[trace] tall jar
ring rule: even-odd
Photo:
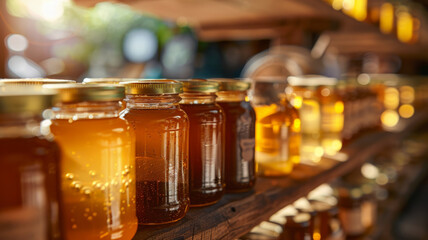
[[[286,85],[286,80],[258,79],[254,79],[253,92],[251,101],[256,113],[256,150],[255,157],[257,165],[257,173],[262,176],[283,176],[288,175],[292,170],[294,165],[300,162],[300,119],[297,111],[287,100],[284,92]]]
[[[217,81],[220,85],[219,92],[217,92],[217,102],[223,109],[226,115],[225,134],[226,139],[225,144],[225,158],[226,190],[229,192],[240,192],[247,191],[253,188],[256,180],[255,163],[255,121],[256,119],[255,112],[248,100],[247,91],[250,87],[251,83],[243,81],[230,79],[211,79],[211,81]]]
[[[124,86],[101,85],[63,84],[65,85],[50,85],[44,87],[57,89],[59,93],[58,103],[53,109],[53,116],[51,130],[62,149],[61,175],[63,212],[62,217],[66,239],[131,239],[137,230],[137,222],[135,206],[135,135],[132,128],[127,121],[119,117],[120,101],[124,96]]]
[[[334,155],[342,149],[342,133],[344,125],[344,105],[343,101],[340,97],[336,88],[337,83],[337,79],[333,78],[329,78],[325,77],[317,89],[317,96],[320,102],[321,110],[321,126],[320,130],[321,136],[321,144],[324,150],[327,155]]]
[[[301,137],[300,160],[306,163],[313,164],[319,162],[324,153],[321,143],[321,108],[319,99],[316,92],[318,84],[317,79],[313,76],[303,76],[299,77],[288,77],[289,86],[286,87],[286,92],[290,99],[290,103],[298,110],[301,123]]]
[[[195,79],[193,80],[182,81],[184,91],[180,96],[182,99],[179,106],[188,114],[190,124],[189,133],[189,187],[190,203],[192,207],[211,205],[220,200],[224,193],[225,189],[224,158],[224,149],[225,145],[224,130],[225,117],[222,109],[215,101],[219,84],[215,82],[209,82]]]
[[[0,216],[0,239],[34,239],[38,240],[51,239],[61,239],[59,208],[60,191],[59,180],[60,149],[50,133],[48,125],[43,121],[42,112],[51,107],[54,94],[37,89],[25,87],[15,87],[5,86],[0,83]]]
[[[127,107],[120,115],[131,123],[137,135],[136,144],[137,213],[139,224],[148,225],[164,224],[177,221],[184,217],[189,207],[189,202],[188,145],[189,121],[186,113],[180,108],[179,103],[181,99],[179,95],[182,91],[182,84],[172,80],[142,80],[144,81],[129,82],[125,83]]]

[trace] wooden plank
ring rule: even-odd
[[[340,162],[327,158],[323,159],[318,167],[303,165],[297,165],[290,177],[278,178],[259,178],[254,190],[246,193],[234,194],[226,194],[221,201],[214,205],[203,208],[192,208],[182,220],[176,223],[160,226],[141,226],[134,238],[135,240],[150,239],[232,239],[241,236],[282,208],[307,194],[312,190],[322,184],[330,181],[358,167],[370,157],[388,146],[396,144],[406,133],[427,122],[428,113],[417,114],[407,122],[407,127],[401,132],[375,132],[362,136],[344,149],[343,153],[348,155],[348,161]]]

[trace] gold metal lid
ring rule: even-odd
[[[124,88],[123,86],[107,84],[99,84],[95,85],[91,84],[80,84],[76,83],[74,84],[62,84],[48,85],[44,85],[44,88],[57,90],[58,94],[57,101],[63,103],[88,102],[95,102],[116,101],[120,101],[125,97]]]
[[[338,81],[337,79],[319,75],[305,75],[301,76],[289,76],[287,79],[288,83],[292,86],[308,87],[329,86],[334,86],[336,85]]]
[[[125,82],[120,82],[121,85],[125,86],[125,91],[127,95],[151,95],[174,94],[178,94],[183,92],[183,83],[174,80],[164,79],[160,79],[158,80],[144,80]]]
[[[86,78],[83,80],[83,84],[118,84],[122,82],[140,81],[144,81],[142,79],[128,78]]]
[[[203,79],[190,79],[188,80],[179,80],[183,85],[183,92],[186,93],[214,93],[218,91],[220,83],[212,81],[207,81]]]
[[[32,86],[41,86],[47,84],[62,84],[71,83],[75,83],[77,82],[73,80],[57,79],[37,78],[25,78],[21,79],[0,79],[0,85],[13,85]]]
[[[5,85],[0,87],[0,114],[41,114],[44,110],[52,107],[55,94],[55,91],[39,88],[35,88],[31,86],[11,86]]]
[[[251,87],[251,83],[242,79],[236,79],[218,78],[211,78],[213,79],[208,79],[208,81],[212,81],[217,82],[220,84],[219,87],[219,91],[246,91]]]

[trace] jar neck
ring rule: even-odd
[[[53,117],[51,118],[58,119],[71,119],[75,120],[82,119],[92,119],[111,118],[119,116],[119,112],[121,108],[121,103],[118,101],[110,101],[108,102],[90,102],[68,103],[62,103],[58,105],[52,109]]]
[[[126,100],[126,107],[129,109],[172,109],[179,108],[179,103],[181,99],[181,97],[177,94],[170,94],[166,95],[126,95],[125,102]]]
[[[216,99],[216,94],[214,93],[182,93],[184,94],[180,94],[181,99],[180,104],[214,104]]]
[[[217,92],[217,102],[237,102],[246,101],[247,96],[247,92],[245,91],[219,91],[221,92]]]

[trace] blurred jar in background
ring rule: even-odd
[[[318,98],[320,102],[321,108],[321,144],[324,150],[324,153],[328,155],[334,155],[341,150],[342,146],[341,136],[342,134],[344,123],[344,104],[342,99],[341,99],[336,87],[337,83],[337,79],[331,78],[323,78],[320,84],[317,88],[317,92]]]
[[[287,79],[289,85],[286,89],[286,93],[290,100],[291,105],[298,110],[301,124],[301,139],[300,158],[302,162],[309,163],[315,163],[319,162],[324,153],[320,140],[321,132],[321,108],[319,99],[317,95],[317,87],[319,84],[317,80],[322,77],[312,76],[300,76],[302,77],[292,76]]]
[[[255,150],[255,122],[256,118],[254,110],[248,100],[247,92],[252,84],[248,82],[236,79],[209,79],[220,83],[219,92],[217,92],[217,101],[224,111],[226,117],[225,132],[225,163],[226,185],[226,190],[230,192],[240,192],[247,191],[252,189],[256,181]]]
[[[215,103],[216,93],[218,90],[219,84],[215,82],[210,82],[200,79],[193,79],[189,80],[183,80],[183,93],[179,95],[181,96],[180,106],[188,115],[190,124],[189,133],[189,193],[191,206],[204,206],[213,204],[221,199],[224,193],[225,189],[224,158],[224,150],[225,144],[224,131],[225,117],[223,111],[219,105]]]
[[[131,239],[137,230],[137,222],[135,204],[135,136],[133,130],[126,120],[119,118],[120,101],[124,96],[124,86],[98,85],[65,84],[63,85],[49,85],[45,87],[59,90],[59,102],[53,109],[53,117],[51,130],[62,149],[61,175],[62,191],[62,203],[63,209],[62,218],[65,233],[64,239]]]
[[[60,229],[59,206],[60,192],[59,179],[60,149],[50,133],[48,122],[43,122],[42,112],[51,107],[54,93],[43,91],[39,88],[11,86],[0,83],[0,202],[0,239],[35,239],[39,240],[50,239],[62,239]]]
[[[148,225],[164,224],[178,221],[184,217],[189,208],[189,147],[189,120],[187,114],[180,108],[179,103],[181,99],[179,95],[183,91],[182,83],[172,80],[146,80],[122,83],[126,89],[127,108],[121,112],[121,117],[125,118],[132,126],[136,133],[136,159],[137,215],[139,224]]]
[[[280,237],[281,240],[301,240],[312,239],[311,233],[310,230],[310,222],[311,218],[310,214],[306,213],[299,213],[294,216],[295,217],[289,218],[287,218],[282,235]]]
[[[260,176],[283,176],[289,174],[292,170],[294,164],[300,163],[300,142],[301,138],[300,131],[300,119],[297,110],[286,100],[285,91],[286,83],[285,79],[265,78],[258,78],[253,80],[253,87],[251,101],[256,113],[256,152],[255,157],[257,165],[257,171]]]
[[[342,186],[338,188],[338,199],[339,217],[347,236],[360,236],[369,231],[373,227],[376,220],[377,212],[377,204],[373,194],[372,190],[367,191],[367,187],[361,186]]]

